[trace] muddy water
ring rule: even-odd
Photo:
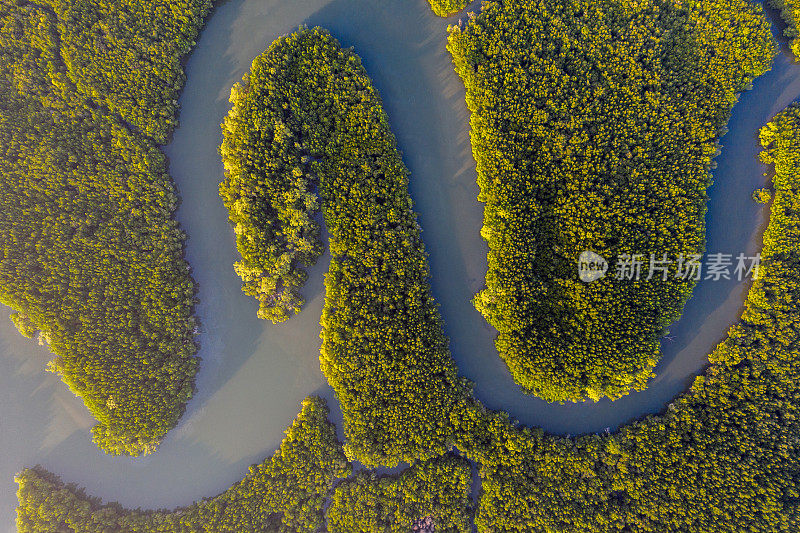
[[[250,62],[276,38],[304,24],[325,26],[346,46],[354,46],[378,88],[412,176],[411,188],[430,255],[433,291],[440,305],[460,373],[476,382],[476,395],[491,408],[505,409],[522,422],[558,433],[576,434],[613,428],[633,418],[661,410],[707,364],[707,355],[738,316],[746,285],[735,282],[700,282],[682,317],[663,344],[664,357],[649,389],[614,402],[554,405],[520,393],[493,347],[494,333],[469,302],[481,287],[486,268],[486,246],[479,236],[483,208],[478,202],[463,86],[453,71],[445,45],[447,21],[434,17],[423,0],[228,0],[214,12],[188,64],[188,82],[182,98],[181,126],[166,151],[183,200],[178,217],[190,237],[187,252],[199,288],[203,366],[198,377],[198,394],[190,403],[185,417],[153,457],[134,459],[107,457],[92,444],[87,430],[93,423],[84,406],[55,377],[42,371],[49,357],[45,349],[17,335],[4,308],[0,312],[0,504],[0,530],[13,531],[15,495],[14,473],[24,466],[40,464],[97,495],[133,507],[174,507],[219,493],[244,475],[249,465],[272,453],[305,396],[315,392],[329,399],[337,425],[341,419],[318,364],[319,324],[323,298],[322,276],[329,262],[325,256],[310,273],[304,312],[278,327],[256,319],[256,302],[242,294],[231,264],[237,259],[233,236],[216,189],[223,176],[217,148],[221,140],[219,124],[229,109],[228,90],[249,68]],[[771,72],[755,82],[755,89],[743,95],[733,113],[715,175],[708,215],[708,250],[755,253],[766,211],[750,199],[751,192],[764,183],[763,169],[757,161],[757,128],[800,94],[800,71],[782,54]]]

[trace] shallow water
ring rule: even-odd
[[[664,355],[650,388],[617,401],[565,405],[549,404],[519,391],[492,346],[494,333],[469,302],[483,284],[487,249],[479,234],[483,208],[478,202],[463,86],[453,71],[445,45],[447,21],[433,16],[425,0],[228,0],[214,12],[187,66],[188,83],[182,98],[181,125],[167,151],[183,201],[177,217],[190,237],[186,251],[199,287],[202,365],[197,392],[183,419],[154,456],[138,459],[107,457],[91,443],[88,430],[93,423],[84,406],[54,376],[43,371],[49,356],[45,349],[19,336],[9,321],[7,308],[0,311],[0,530],[13,531],[14,472],[37,463],[87,488],[89,493],[133,507],[176,507],[223,491],[276,448],[304,397],[313,392],[327,397],[341,433],[341,417],[317,362],[326,255],[311,271],[303,313],[278,327],[256,319],[256,302],[242,293],[231,264],[237,259],[233,236],[216,189],[223,176],[217,148],[221,140],[220,122],[229,109],[229,89],[249,68],[250,62],[276,38],[304,24],[325,26],[346,46],[354,46],[379,91],[411,174],[411,187],[430,256],[433,291],[440,305],[460,373],[476,382],[476,395],[491,408],[507,410],[525,424],[541,426],[551,432],[576,434],[613,428],[633,418],[661,410],[707,364],[707,355],[738,317],[746,283],[701,282],[663,347]],[[755,82],[754,90],[742,95],[725,135],[709,203],[708,250],[732,253],[758,251],[766,209],[751,200],[751,192],[766,182],[758,158],[757,131],[771,116],[800,95],[800,70],[781,54],[771,72]]]

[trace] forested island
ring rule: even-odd
[[[715,153],[737,93],[768,69],[777,50],[761,6],[744,1],[671,2],[513,0],[489,3],[465,25],[452,26],[448,47],[466,88],[481,201],[485,203],[483,235],[489,246],[486,288],[475,297],[475,306],[498,331],[496,346],[518,385],[549,402],[615,398],[645,388],[659,357],[659,339],[679,316],[696,282],[695,275],[680,275],[679,261],[704,252],[706,203]],[[608,276],[586,284],[578,278],[576,264],[583,251],[592,251],[609,260]],[[663,262],[651,278],[650,257]],[[639,280],[633,262],[637,254],[643,261]],[[619,273],[614,267],[628,258],[629,268]]]
[[[695,380],[689,391],[668,405],[665,413],[626,425],[616,434],[589,435],[574,439],[546,435],[542,431],[514,426],[505,413],[490,413],[472,400],[452,418],[460,427],[456,446],[481,466],[482,490],[476,521],[479,531],[621,531],[702,533],[712,531],[794,531],[800,529],[797,489],[800,451],[800,382],[800,287],[796,281],[800,263],[796,251],[800,245],[800,105],[794,103],[761,130],[762,161],[775,166],[770,222],[765,232],[760,269],[747,298],[742,318],[710,355],[711,367]]]
[[[223,125],[225,139],[221,149],[227,177],[220,188],[237,236],[237,245],[243,259],[236,267],[245,280],[245,290],[258,286],[270,295],[261,300],[260,316],[287,316],[286,301],[297,302],[294,292],[306,277],[301,269],[320,254],[319,228],[314,219],[319,204],[330,235],[331,263],[325,278],[326,295],[322,318],[321,368],[335,391],[344,415],[347,456],[369,466],[390,466],[438,456],[447,451],[451,425],[446,417],[464,391],[449,351],[440,316],[431,294],[426,254],[408,190],[408,172],[400,156],[380,100],[356,53],[339,45],[324,29],[303,29],[279,39],[255,60],[244,81],[231,91],[232,108]]]
[[[436,15],[444,17],[454,14],[462,10],[471,0],[429,0],[432,9]]]
[[[800,530],[800,412],[800,287],[796,281],[800,262],[800,104],[789,106],[760,131],[763,163],[775,166],[771,189],[757,190],[756,197],[772,204],[758,271],[739,321],[710,355],[710,368],[660,414],[628,424],[613,434],[561,437],[517,425],[506,413],[487,410],[456,374],[429,285],[427,261],[407,188],[408,177],[379,98],[357,56],[321,29],[304,29],[280,39],[254,61],[251,72],[232,94],[233,109],[223,125],[226,180],[220,187],[243,255],[238,271],[250,275],[255,296],[291,286],[287,305],[267,300],[265,318],[285,319],[298,309],[303,266],[315,261],[322,248],[316,216],[320,210],[330,231],[331,267],[326,280],[321,363],[343,406],[348,443],[338,441],[323,400],[308,397],[277,452],[225,493],[175,511],[142,511],[106,504],[38,467],[18,474],[18,532],[243,532],[470,531],[473,518],[479,532],[588,531],[687,532]],[[685,90],[697,90],[692,72],[701,63],[714,78],[702,103],[686,92],[678,106],[689,117],[709,119],[673,136],[685,144],[686,159],[704,173],[689,196],[704,210],[708,166],[716,149],[715,140],[739,89],[767,66],[775,48],[765,33],[759,9],[737,0],[627,5],[633,20],[688,17],[697,24],[671,26],[659,36],[678,46],[687,38]],[[158,166],[164,163],[154,139],[100,106],[84,115],[53,94],[48,97],[62,107],[46,108],[10,83],[29,84],[32,78],[12,65],[42,62],[41,79],[60,78],[55,51],[37,52],[3,64],[0,86],[16,117],[60,117],[44,123],[55,138],[35,153],[39,158],[70,155],[57,149],[63,139],[92,139],[89,134],[59,137],[67,112],[79,114],[81,126],[106,118],[110,139],[139,139]],[[481,14],[466,29],[456,30],[450,42],[460,74],[476,77],[501,54],[523,51],[528,44],[472,48],[459,59],[459,46],[482,44],[489,27]],[[479,157],[492,140],[505,148],[492,153],[511,177],[519,155],[501,131],[481,122],[491,110],[468,89],[479,172],[487,162]],[[22,333],[52,339],[40,315],[67,329],[69,321],[16,306],[15,321]],[[77,179],[89,164],[76,157],[75,174],[60,184],[92,192],[81,215],[109,200]],[[351,458],[369,465],[414,463],[395,477],[352,472]],[[9,187],[20,170],[6,162],[10,174],[0,173],[0,193],[16,191],[17,208],[54,204],[23,203],[22,189]],[[2,139],[22,139],[27,121],[8,119],[0,112]],[[478,466],[482,484],[476,511],[470,505],[471,473],[467,459]],[[83,243],[111,234],[112,225],[96,223],[91,233],[78,226]],[[182,234],[166,264],[179,267],[191,287],[180,253]],[[99,170],[128,173],[130,159],[121,158]],[[548,49],[568,46],[570,41],[548,36],[536,42]],[[139,195],[128,200],[145,202],[149,174],[141,173]],[[610,13],[595,5],[580,4],[600,22]],[[511,91],[495,94],[498,110],[518,96]],[[29,27],[26,47],[48,43]],[[6,254],[26,249],[20,232],[18,245],[2,249]],[[714,123],[702,110],[708,102],[719,115]],[[688,143],[703,130],[710,135],[705,143]],[[674,176],[671,186],[690,186],[685,177]],[[26,19],[18,13],[4,19],[10,25]],[[633,160],[645,148],[628,145]],[[159,214],[169,221],[175,206]],[[72,197],[65,186],[58,202]],[[2,45],[18,30],[12,25]],[[38,286],[24,296],[41,296]],[[636,99],[623,83],[620,92]]]
[[[0,2],[0,184],[0,302],[15,309],[12,319],[22,334],[49,346],[55,357],[49,366],[84,402],[98,423],[91,431],[96,444],[108,453],[137,455],[151,452],[177,422],[193,392],[197,361],[195,354],[194,284],[183,256],[185,236],[174,219],[178,198],[160,147],[176,124],[176,99],[184,80],[181,60],[189,51],[211,5],[211,0],[112,1],[108,0],[26,2],[7,0]]]
[[[545,435],[541,430],[517,427],[505,413],[486,411],[477,400],[465,397],[449,417],[456,426],[454,445],[480,466],[482,488],[475,522],[480,532],[583,531],[699,532],[720,531],[793,531],[800,528],[797,487],[800,423],[800,386],[796,378],[800,370],[800,290],[795,280],[800,264],[795,252],[800,243],[800,105],[794,104],[762,129],[763,161],[775,167],[770,223],[765,233],[760,272],[750,291],[742,318],[710,356],[712,365],[687,393],[669,405],[665,413],[628,425],[615,434],[589,435],[575,439]],[[19,474],[19,532],[56,531],[65,525],[76,531],[237,531],[221,524],[255,524],[237,520],[263,520],[262,502],[312,501],[263,497],[273,492],[271,476],[286,471],[319,472],[317,479],[327,480],[349,472],[331,426],[324,421],[324,405],[309,399],[277,455],[228,492],[259,495],[256,501],[223,496],[175,513],[148,513],[125,511],[118,506],[106,506],[36,468]],[[416,514],[450,517],[454,528],[435,531],[462,531],[459,520],[470,511],[464,507],[466,472],[460,459],[447,457],[416,466],[395,478],[376,479],[364,472],[336,487],[327,516],[329,531],[393,531],[390,517],[403,517],[402,528]],[[433,495],[442,508],[439,516],[429,507],[413,505]],[[288,486],[305,487],[302,474]],[[292,446],[315,453],[288,453]],[[275,503],[270,511],[284,517]],[[394,513],[382,516],[378,508]],[[278,463],[275,457],[293,458]],[[236,518],[221,522],[219,516]]]

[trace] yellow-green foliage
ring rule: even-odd
[[[762,252],[762,266],[749,294],[741,320],[711,355],[710,369],[660,415],[627,425],[615,434],[562,438],[514,425],[506,413],[491,413],[458,390],[462,399],[444,410],[439,404],[427,406],[431,416],[449,416],[455,445],[481,467],[482,491],[476,522],[480,533],[553,531],[598,532],[611,531],[697,533],[732,531],[800,531],[800,382],[800,257],[800,105],[792,105],[762,130],[763,162],[775,165],[774,200]],[[18,475],[20,532],[67,531],[78,533],[276,531],[313,531],[322,526],[320,508],[335,479],[351,472],[320,401],[308,400],[277,454],[222,496],[173,513],[128,512],[115,505],[106,506],[39,470],[27,470]],[[257,115],[269,118],[300,116],[307,118],[294,155],[300,161],[307,147],[318,147],[308,169],[319,181],[322,207],[331,228],[363,219],[364,211],[349,211],[364,204],[381,213],[343,157],[358,157],[359,136],[341,134],[349,120],[366,128],[360,112],[378,112],[383,129],[367,130],[374,137],[388,129],[376,96],[354,53],[342,50],[326,32],[305,30],[279,41],[255,63],[251,85],[242,93],[244,100],[277,112]],[[329,514],[329,531],[407,531],[409,522],[424,513],[444,512],[458,532],[466,513],[467,471],[459,459],[449,458],[418,464],[398,478],[376,479],[364,473],[336,488]],[[380,357],[347,358],[339,351],[332,361],[374,386],[383,362]],[[332,253],[346,265],[354,249],[364,261],[373,257],[364,247],[340,246],[332,229]],[[390,399],[380,387],[341,381],[361,395],[369,392]],[[357,337],[326,322],[324,336],[338,335],[337,344]],[[358,290],[350,290],[356,308],[373,309]],[[387,420],[375,418],[375,431],[398,432]],[[391,180],[407,208],[405,173],[400,186]],[[335,82],[360,86],[359,98],[342,99],[354,93]],[[382,195],[379,207],[391,205],[392,195]],[[388,384],[397,385],[396,378],[408,374],[388,374]],[[418,285],[427,298],[426,278],[421,277]],[[335,309],[327,309],[327,321],[336,316]],[[331,125],[331,130],[317,130],[317,124]],[[336,97],[322,98],[320,94],[328,90]],[[25,314],[16,319],[27,329]],[[328,149],[329,138],[340,140]]]
[[[761,268],[749,294],[741,320],[710,356],[711,365],[705,375],[697,378],[689,391],[669,405],[664,413],[625,426],[617,434],[591,435],[573,439],[545,435],[541,430],[516,427],[505,413],[491,413],[468,397],[446,413],[455,427],[455,445],[481,467],[482,491],[476,521],[479,532],[606,532],[701,533],[734,531],[771,532],[800,530],[800,382],[800,284],[798,280],[800,231],[800,105],[792,105],[762,130],[763,162],[775,165],[774,194],[770,221],[764,237]],[[146,531],[178,532],[276,531],[289,525],[284,516],[302,516],[285,510],[302,508],[309,527],[321,525],[316,503],[330,493],[332,480],[349,472],[331,427],[323,422],[319,401],[310,400],[277,455],[226,494],[175,513],[126,512],[117,506],[105,506],[38,470],[26,470],[19,477],[19,531],[123,532]],[[467,471],[457,458],[418,464],[398,478],[378,479],[362,474],[336,488],[329,512],[329,531],[394,531],[424,513],[444,512],[459,529],[466,510]],[[311,490],[304,488],[310,478],[316,479]],[[291,523],[299,531],[305,526]]]
[[[304,268],[314,264],[323,251],[318,222],[314,219],[319,207],[316,192],[316,181],[310,173],[312,157],[298,149],[292,128],[279,116],[271,126],[272,143],[263,143],[263,130],[253,124],[260,120],[260,107],[264,104],[247,97],[247,88],[236,83],[229,98],[234,105],[222,124],[224,136],[221,152],[227,178],[220,186],[220,192],[235,230],[237,248],[243,258],[233,266],[243,281],[242,291],[259,300],[258,316],[276,323],[283,322],[300,311],[303,301],[299,291],[308,278]],[[256,145],[261,151],[253,150]]]
[[[495,346],[521,387],[549,401],[614,398],[645,387],[659,356],[659,339],[666,327],[678,317],[695,281],[676,278],[674,264],[666,281],[659,274],[646,280],[650,254],[673,261],[704,250],[706,195],[716,144],[737,95],[752,79],[767,70],[776,51],[761,7],[740,0],[674,1],[511,0],[490,3],[465,26],[452,27],[448,47],[466,87],[481,201],[485,203],[483,235],[490,247],[485,289],[475,297],[475,305],[499,333]],[[601,280],[583,284],[577,277],[577,258],[586,249],[608,258],[611,272]],[[614,263],[624,254],[642,254],[645,262],[641,281],[617,280]]]
[[[168,135],[177,124],[177,100],[185,80],[181,62],[194,45],[205,16],[211,8],[213,0],[43,0],[37,3],[51,7],[57,18],[62,57],[69,77],[75,84],[80,93],[108,109],[160,144],[165,143]]]
[[[413,526],[430,517],[437,533],[468,533],[472,532],[470,503],[471,469],[467,460],[450,455],[446,456],[413,466],[398,476],[378,476],[368,473],[361,473],[351,480],[347,480],[336,487],[327,515],[327,531],[331,533],[411,533]]]
[[[432,9],[436,15],[444,17],[461,11],[472,0],[429,0]]]
[[[165,137],[175,110],[172,102],[183,75],[178,61],[186,48],[173,41],[176,34],[194,35],[211,2],[167,3],[155,10],[152,2],[24,2],[0,0],[0,302],[15,308],[15,323],[26,336],[39,331],[57,358],[50,366],[85,403],[99,423],[92,431],[97,444],[108,453],[136,455],[151,452],[181,415],[186,401],[191,397],[196,369],[193,310],[194,288],[183,254],[184,235],[173,218],[178,199],[164,157],[156,143]],[[135,5],[138,14],[124,21],[116,18]],[[154,117],[158,126],[147,126],[136,117]],[[123,56],[134,61],[127,70],[116,63]],[[93,22],[101,11],[105,22]],[[162,6],[180,9],[173,14]],[[150,36],[144,42],[134,36]]]
[[[800,2],[797,0],[769,0],[768,3],[772,6],[781,11],[781,16],[787,24],[784,34],[791,39],[790,46],[793,53],[796,58],[800,58],[800,31],[797,29],[800,22]]]
[[[38,330],[36,327],[28,317],[19,313],[12,313],[10,317],[12,322],[18,330],[20,334],[27,338],[33,338]]]
[[[756,202],[765,204],[770,202],[772,196],[770,190],[766,188],[760,188],[753,192],[753,198]]]
[[[201,501],[187,508],[169,512],[128,511],[117,504],[103,505],[98,499],[87,497],[84,492],[71,485],[65,485],[56,477],[39,468],[25,470],[17,476],[19,502],[17,526],[18,533],[37,533],[69,531],[73,533],[132,533],[136,532],[189,533],[243,533],[247,532],[316,533],[324,526],[323,501],[336,479],[349,476],[352,471],[336,438],[335,428],[327,420],[328,411],[323,400],[311,396],[304,401],[302,410],[286,433],[286,438],[273,456],[260,465],[252,467],[246,478],[215,498]]]
[[[233,108],[225,124],[226,140],[222,151],[230,172],[221,190],[239,230],[238,244],[264,238],[255,250],[268,250],[268,255],[252,259],[267,262],[295,252],[286,248],[287,239],[272,239],[295,231],[288,219],[300,220],[303,227],[312,219],[315,201],[284,202],[285,198],[318,188],[321,207],[330,235],[331,263],[326,278],[326,298],[322,318],[321,368],[336,392],[344,414],[347,455],[368,465],[391,465],[434,457],[446,452],[451,427],[441,414],[449,412],[462,392],[442,329],[441,319],[431,295],[426,255],[408,189],[408,176],[380,101],[358,57],[321,29],[303,30],[279,39],[254,61],[243,85],[232,92]],[[317,243],[314,230],[298,234],[312,249]],[[263,275],[269,280],[275,270],[268,264]],[[247,212],[264,216],[241,216]]]
[[[741,320],[711,355],[709,371],[696,379],[689,392],[670,404],[664,414],[625,426],[615,435],[591,435],[572,440],[544,435],[541,431],[515,428],[504,414],[489,413],[471,401],[451,415],[461,429],[457,446],[481,464],[483,492],[477,519],[479,532],[579,531],[694,532],[750,531],[769,532],[800,530],[798,480],[800,476],[800,341],[800,259],[797,254],[800,237],[800,106],[792,105],[761,131],[764,161],[775,165],[775,197],[763,244],[761,268],[749,294]]]

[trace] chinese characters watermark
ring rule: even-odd
[[[760,254],[749,256],[742,253],[736,255],[717,252],[709,254],[704,259],[701,254],[682,254],[672,259],[666,254],[650,254],[648,258],[643,254],[620,254],[616,259],[612,272],[614,278],[618,280],[638,281],[655,279],[664,281],[671,277],[677,279],[698,281],[703,280],[732,280],[757,279],[760,265]],[[588,283],[605,277],[610,269],[609,262],[599,254],[588,250],[581,253],[578,260],[578,275],[580,280]]]

